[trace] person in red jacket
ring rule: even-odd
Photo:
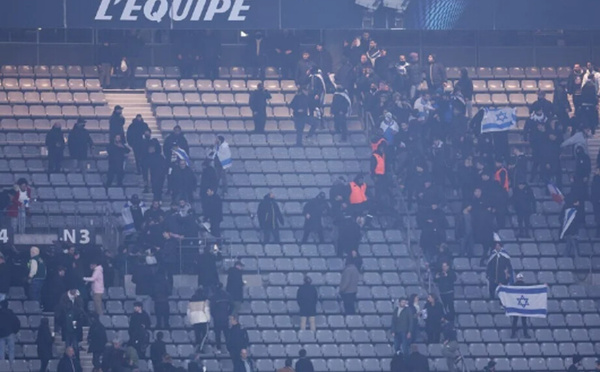
[[[32,194],[31,190],[26,179],[20,178],[14,188],[16,192],[12,195],[11,202],[7,210],[7,214],[11,221],[11,225],[15,233],[24,234],[25,230]]]

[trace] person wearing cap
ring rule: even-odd
[[[86,120],[78,118],[72,130],[69,132],[67,145],[70,157],[76,161],[77,167],[81,172],[85,173],[87,170],[87,163],[88,155],[91,151],[94,144],[89,132],[85,127]]]
[[[10,266],[6,262],[4,255],[0,251],[0,301],[4,301],[7,296],[11,282],[11,277]]]
[[[517,188],[513,188],[512,203],[517,216],[518,226],[519,231],[517,236],[529,238],[531,229],[530,218],[531,214],[535,213],[536,209],[536,201],[532,190],[526,183],[524,179],[519,181]]]
[[[48,153],[48,173],[61,172],[61,166],[64,154],[65,142],[61,128],[61,122],[55,122],[50,130],[47,134],[45,138],[45,145],[47,149]]]
[[[304,205],[303,212],[305,218],[304,223],[302,243],[303,244],[307,243],[309,236],[312,232],[316,233],[321,244],[324,244],[324,234],[322,222],[323,215],[325,215],[329,208],[324,192],[320,192],[316,197],[310,200]]]
[[[509,255],[505,252],[497,234],[496,233],[494,249],[487,261],[487,266],[486,273],[488,284],[490,298],[495,298],[496,294],[496,289],[498,285],[506,285],[510,282],[513,270]]]
[[[272,97],[268,90],[264,90],[264,83],[257,83],[257,89],[251,92],[249,99],[249,103],[252,113],[254,124],[254,133],[264,133],[265,124],[267,115],[266,114],[267,101],[271,99]]]
[[[30,259],[28,263],[29,272],[28,276],[29,288],[29,299],[40,303],[41,299],[41,293],[43,285],[47,275],[47,269],[46,265],[44,261],[40,256],[40,251],[38,247],[30,247]]]
[[[91,283],[92,299],[93,297],[94,308],[97,315],[104,315],[102,298],[105,290],[104,285],[104,274],[102,266],[96,262],[90,263],[90,268],[92,271],[92,277],[83,277],[83,281]]]
[[[109,143],[112,143],[116,135],[121,135],[124,144],[126,142],[124,129],[125,119],[123,115],[123,107],[119,105],[115,106],[110,118],[109,119]]]
[[[130,318],[128,331],[130,343],[136,350],[139,355],[144,355],[149,342],[149,336],[148,332],[151,327],[151,322],[150,317],[147,312],[143,308],[143,304],[140,302],[134,302],[134,311]]]
[[[241,307],[241,303],[243,302],[244,283],[243,278],[243,271],[244,264],[240,261],[236,261],[233,266],[228,271],[227,281],[226,286],[226,291],[230,294],[231,298],[233,304],[232,315],[238,316],[237,315]]]
[[[582,365],[583,356],[577,354],[572,357],[572,363],[567,370],[567,372],[577,372]]]
[[[524,337],[527,339],[530,338],[528,331],[527,318],[523,317],[513,316],[512,319],[512,329],[511,338],[516,338],[518,329],[518,321],[520,317],[521,319]],[[526,286],[524,280],[524,276],[521,272],[516,275],[516,281],[511,285],[516,286]]]
[[[77,355],[79,351],[79,343],[82,339],[82,331],[83,323],[86,319],[83,301],[77,288],[70,286],[69,290],[63,294],[55,310],[55,329],[57,333],[61,332],[62,339],[65,343],[65,345],[74,347]]]

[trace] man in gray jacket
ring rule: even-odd
[[[355,306],[358,283],[360,278],[360,274],[352,259],[348,258],[346,261],[346,265],[342,273],[339,291],[340,295],[341,295],[344,307],[344,311],[346,315],[355,315]]]
[[[409,355],[409,349],[412,339],[411,331],[413,328],[413,319],[414,319],[411,308],[408,305],[406,298],[403,298],[398,301],[398,306],[395,310],[392,319],[392,324],[391,331],[394,338],[394,346],[395,352],[401,351],[405,355]]]

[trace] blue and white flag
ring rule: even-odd
[[[574,220],[576,216],[577,211],[576,208],[569,208],[565,210],[563,218],[563,223],[560,236],[560,239],[563,239],[564,235]]]
[[[516,316],[527,317],[546,318],[547,314],[547,308],[548,286],[544,285],[523,286],[508,286],[502,285],[497,288],[496,293],[504,308],[507,316]]]
[[[181,148],[176,148],[178,149],[173,149],[172,152],[178,161],[179,160],[183,160],[185,161],[187,166],[191,166],[191,162],[189,157],[185,150]]]
[[[516,108],[510,108],[507,107],[503,108],[484,108],[484,115],[481,124],[481,133],[485,133],[505,131],[515,129],[517,124]]]

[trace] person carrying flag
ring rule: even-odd
[[[577,237],[579,230],[585,223],[585,213],[583,204],[578,197],[571,194],[569,194],[560,216],[561,228],[560,239],[565,241],[566,244],[565,255],[572,256],[573,254],[578,255],[578,246]]]
[[[500,285],[507,285],[511,281],[513,270],[509,255],[503,250],[503,247],[498,235],[494,233],[495,243],[494,249],[492,252],[488,260],[486,274],[488,282],[489,292],[490,298],[495,298],[496,288]]]

